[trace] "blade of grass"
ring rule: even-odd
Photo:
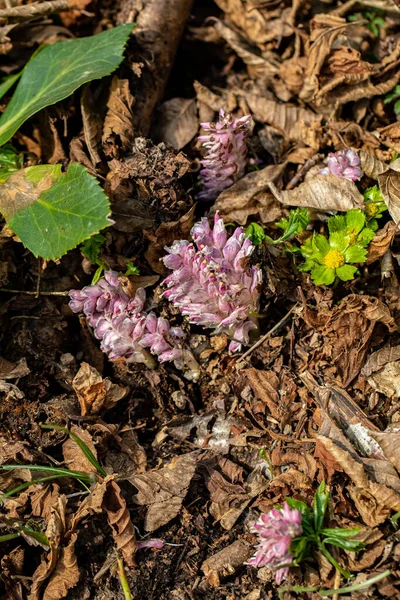
[[[68,434],[71,438],[78,446],[89,461],[98,472],[98,473],[104,477],[108,476],[107,475],[106,471],[101,467],[93,453],[87,445],[81,438],[69,430],[68,428],[52,424],[44,424],[39,427],[48,430],[54,430],[62,432]]]
[[[11,534],[7,534],[0,536],[0,543],[2,542],[6,542],[20,537],[20,534],[18,533],[9,533]]]
[[[55,480],[61,478],[66,478],[71,476],[63,474],[63,475],[54,476],[54,475],[49,476],[40,478],[27,482],[25,482],[6,492],[0,496],[0,503],[5,499],[14,495],[36,483],[41,483]]]
[[[60,467],[51,467],[43,465],[12,464],[6,465],[0,465],[0,470],[10,471],[14,469],[18,469],[23,468],[27,469],[31,471],[37,471],[45,473],[51,473],[57,476],[62,476],[62,475],[92,483],[95,481],[94,475],[71,470]]]

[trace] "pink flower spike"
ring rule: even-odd
[[[181,242],[174,242],[173,246],[166,249],[169,254],[163,258],[164,264],[169,267],[169,258],[175,251],[176,246],[183,250],[181,257],[184,266],[174,270],[163,282],[167,289],[163,294],[191,323],[225,333],[232,339],[229,349],[233,351],[239,351],[243,344],[249,344],[249,332],[257,327],[255,316],[258,312],[262,274],[261,270],[255,266],[248,266],[249,258],[253,251],[254,247],[241,228],[237,228],[232,236],[228,239],[223,219],[217,214],[213,230],[205,218],[193,226],[191,234],[195,243],[183,246]]]
[[[335,153],[330,153],[327,162],[327,166],[319,171],[320,174],[325,175],[331,174],[341,178],[345,178],[354,182],[358,180],[363,176],[363,172],[361,168],[361,161],[359,155],[353,149],[344,149],[346,150],[341,150]]]
[[[300,536],[303,532],[301,522],[302,517],[300,511],[293,509],[292,510],[286,502],[281,510],[273,508],[269,513],[263,513],[253,526],[253,531],[258,534],[259,538],[255,553],[248,564],[260,567],[266,566],[274,570],[277,583],[281,583],[283,579],[287,577],[289,570],[289,565],[292,561],[293,557],[290,551],[290,546],[294,538]]]
[[[201,162],[203,168],[200,172],[204,190],[199,194],[199,199],[214,200],[224,190],[243,177],[246,165],[247,141],[251,119],[250,114],[239,119],[234,119],[231,114],[225,112],[221,109],[219,115],[219,121],[215,123],[200,123],[206,134],[198,137],[207,151],[205,158]]]

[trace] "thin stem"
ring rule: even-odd
[[[68,475],[60,475],[56,476],[52,475],[46,477],[40,478],[27,482],[25,482],[8,491],[0,496],[0,502],[7,498],[12,496],[25,489],[37,483],[41,483],[55,480],[59,478],[65,478],[70,476]]]
[[[19,469],[23,468],[27,469],[31,471],[35,471],[52,473],[57,476],[67,476],[81,480],[91,483],[95,481],[94,475],[75,471],[59,467],[52,467],[41,465],[12,464],[6,465],[0,465],[0,470],[10,471],[14,469]]]
[[[117,571],[120,581],[122,589],[124,594],[125,600],[133,600],[132,594],[131,594],[128,581],[127,580],[123,562],[121,558],[117,555],[117,564],[118,566]]]
[[[318,545],[321,551],[324,555],[331,563],[341,574],[341,575],[347,579],[351,576],[351,573],[342,568],[339,564],[329,552],[324,545],[324,544],[319,542]]]
[[[327,597],[332,596],[335,594],[342,594],[359,590],[364,589],[378,582],[387,577],[392,573],[389,569],[371,578],[360,583],[345,587],[340,588],[335,590],[320,590],[319,593],[321,597]]]
[[[20,534],[18,533],[9,533],[11,534],[6,534],[2,536],[0,536],[0,543],[2,542],[6,542],[20,537]]]

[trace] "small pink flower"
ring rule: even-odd
[[[252,530],[259,535],[259,541],[254,555],[250,560],[248,564],[260,567],[266,566],[274,570],[277,583],[281,583],[284,578],[288,575],[289,569],[287,565],[291,563],[293,559],[289,549],[293,539],[299,536],[303,533],[301,522],[302,518],[300,511],[293,509],[285,502],[283,508],[280,510],[274,508],[268,513],[263,513],[254,524]]]
[[[200,375],[199,367],[190,351],[182,348],[181,343],[184,337],[184,331],[178,327],[171,328],[169,323],[166,319],[158,317],[153,313],[145,313],[144,308],[146,294],[144,289],[138,289],[134,297],[130,298],[125,294],[119,282],[117,273],[113,271],[106,271],[103,279],[93,286],[87,286],[80,291],[71,290],[70,294],[71,300],[69,305],[74,312],[84,312],[89,324],[94,328],[95,337],[100,340],[101,350],[107,354],[110,360],[114,361],[124,357],[128,362],[143,363],[150,368],[154,368],[155,362],[151,354],[155,354],[160,362],[173,362],[177,368],[187,370],[184,375],[190,379],[196,381]],[[149,347],[151,353],[145,349]]]
[[[354,150],[350,149],[346,149],[334,153],[330,153],[327,162],[327,166],[319,171],[320,174],[326,175],[331,174],[341,178],[345,178],[355,182],[363,176],[363,172],[360,166],[361,163],[360,158]]]
[[[247,116],[237,119],[233,119],[232,115],[221,109],[219,115],[219,121],[215,123],[201,123],[202,128],[208,133],[198,137],[207,151],[206,157],[200,161],[204,168],[200,172],[204,189],[199,195],[199,199],[214,200],[225,189],[229,187],[244,175],[246,163],[247,141],[251,116]],[[214,244],[222,243],[214,240]]]
[[[223,219],[217,214],[214,220],[214,229],[211,228],[206,218],[195,224],[191,232],[193,242],[175,241],[171,247],[166,248],[168,255],[163,258],[164,264],[174,271],[163,281],[167,288],[163,295],[188,318],[190,323],[213,329],[217,332],[227,333],[232,339],[230,350],[236,351],[249,342],[249,332],[257,327],[253,313],[257,313],[260,294],[260,287],[262,276],[261,269],[247,264],[254,247],[241,228],[237,228],[232,236],[228,239]]]

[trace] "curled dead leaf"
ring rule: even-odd
[[[109,524],[112,529],[114,539],[117,547],[121,552],[125,562],[128,566],[133,567],[135,563],[134,559],[137,547],[135,532],[126,503],[121,494],[121,490],[115,481],[111,480],[107,482],[106,489],[102,502],[102,507],[106,512]]]
[[[317,175],[300,184],[300,185],[293,190],[279,191],[273,183],[269,183],[269,187],[276,198],[284,205],[313,208],[323,211],[333,211],[331,210],[346,212],[351,209],[360,208],[364,208],[364,199],[354,182],[331,175]]]
[[[87,363],[82,362],[81,366],[72,383],[73,388],[77,395],[81,408],[82,417],[88,414],[97,414],[103,410],[107,410],[115,405],[121,399],[126,395],[128,388],[113,383],[107,378],[103,379],[96,369]]]
[[[389,516],[391,512],[390,508],[385,507],[378,503],[376,499],[368,490],[354,486],[349,486],[348,491],[354,503],[364,522],[371,527],[375,527],[385,521]]]
[[[369,246],[368,251],[366,263],[370,264],[381,258],[385,255],[391,244],[393,240],[397,230],[397,226],[393,221],[389,221],[384,227],[376,232],[375,236]]]
[[[371,354],[364,366],[362,372],[368,379],[368,381],[373,388],[389,397],[400,397],[400,346],[388,346],[388,345]]]
[[[391,168],[377,176],[381,192],[391,216],[396,225],[400,225],[400,172],[394,170]]]
[[[262,223],[267,223],[272,222],[278,219],[282,216],[282,210],[279,204],[268,190],[269,183],[278,179],[284,171],[286,163],[278,165],[270,165],[258,171],[255,171],[246,175],[229,188],[221,193],[213,207],[212,212],[218,212],[226,222],[234,221],[242,225],[246,224],[247,220],[249,216],[258,214]]]
[[[108,110],[104,122],[102,140],[105,147],[106,153],[111,153],[113,142],[113,136],[118,136],[123,148],[127,149],[131,146],[134,135],[132,110],[135,100],[129,89],[129,79],[120,79],[115,75],[112,80],[107,106]],[[110,148],[106,147],[110,144]]]
[[[322,130],[321,126],[322,116],[314,113],[306,109],[284,103],[280,103],[252,93],[246,93],[245,97],[255,119],[262,123],[268,123],[283,133],[285,138],[291,141],[302,142],[311,147],[318,150],[321,144]]]
[[[77,534],[72,534],[70,539],[68,545],[62,548],[57,562],[43,595],[43,600],[60,600],[67,597],[69,590],[77,585],[80,575],[76,557],[75,554],[75,545],[77,538]]]

